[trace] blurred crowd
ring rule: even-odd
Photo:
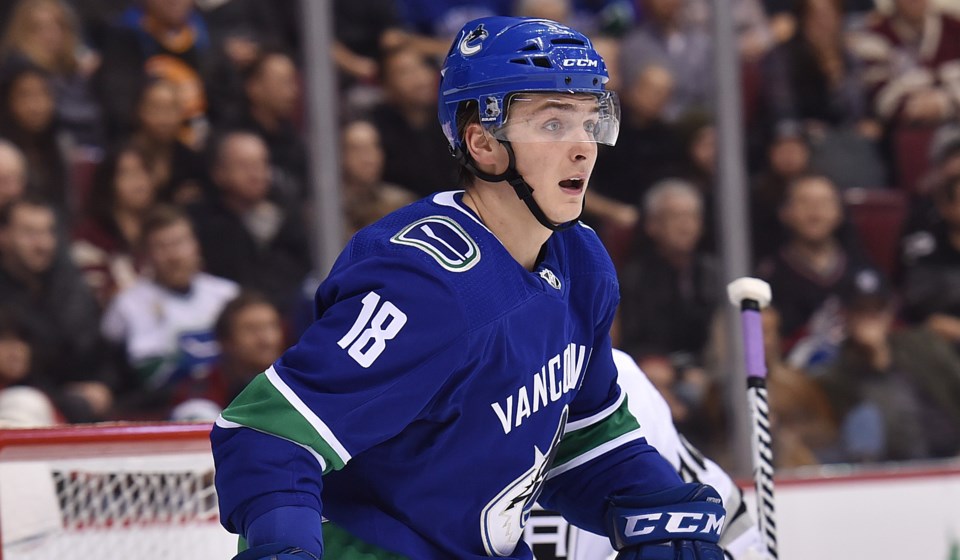
[[[0,424],[19,425],[128,419],[210,419],[294,340],[312,312],[311,234],[320,214],[310,186],[305,140],[304,64],[316,56],[332,56],[337,73],[344,238],[412,200],[456,187],[457,169],[436,118],[438,70],[456,29],[472,18],[491,14],[539,16],[567,23],[589,34],[607,62],[623,111],[619,142],[600,151],[583,218],[599,232],[620,274],[622,300],[614,343],[634,356],[669,402],[676,424],[694,443],[723,462],[730,441],[726,391],[741,390],[740,372],[725,371],[724,298],[718,251],[719,228],[746,226],[716,221],[717,143],[711,6],[708,0],[332,0],[335,40],[330,53],[304,53],[298,0],[18,0],[0,7]],[[959,0],[731,0],[739,53],[754,274],[771,282],[775,304],[763,315],[778,466],[954,457],[960,452],[960,14]]]

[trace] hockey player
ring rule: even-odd
[[[315,295],[316,319],[296,343],[226,408],[211,433],[222,524],[244,537],[248,547],[236,560],[371,559],[447,560],[492,557],[532,559],[529,547],[520,539],[536,500],[585,529],[608,536],[622,559],[723,559],[717,541],[726,515],[718,493],[707,485],[683,482],[669,463],[645,442],[616,382],[609,331],[619,296],[613,265],[594,232],[577,221],[600,143],[613,144],[620,124],[616,97],[604,89],[608,72],[586,36],[551,21],[494,17],[469,22],[458,34],[442,69],[439,116],[443,130],[463,168],[462,191],[440,193],[397,211],[355,235]]]

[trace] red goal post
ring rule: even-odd
[[[236,551],[236,539],[219,526],[209,439],[211,424],[128,424],[123,423],[32,429],[0,429],[0,560],[56,560],[78,558],[104,560],[203,559],[230,558]]]

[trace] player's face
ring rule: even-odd
[[[550,220],[558,224],[576,219],[582,211],[583,200],[597,156],[597,145],[594,130],[597,124],[599,111],[596,97],[589,95],[539,94],[526,96],[524,103],[511,103],[506,134],[515,152],[517,169],[534,191],[534,198]]]

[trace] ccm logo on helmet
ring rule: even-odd
[[[567,67],[598,67],[598,61],[589,59],[562,59],[562,66]]]
[[[666,512],[626,516],[625,520],[626,524],[624,532],[625,537],[633,537],[647,535],[659,529],[671,533],[711,533],[719,535],[725,520],[725,515],[718,518],[713,514],[708,514],[685,512]]]

